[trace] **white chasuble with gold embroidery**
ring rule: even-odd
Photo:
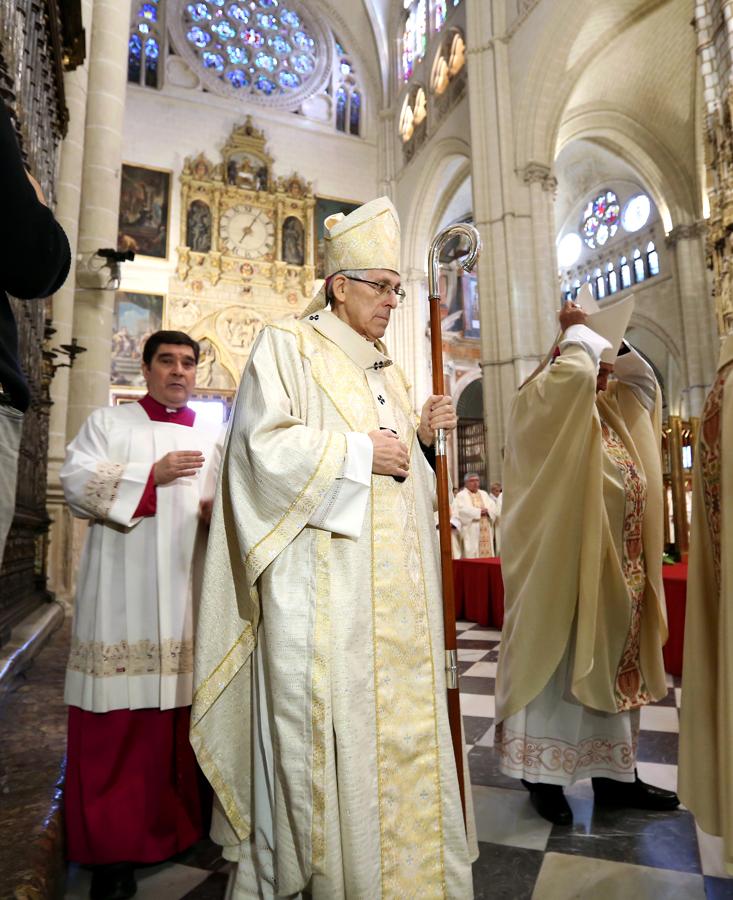
[[[445,701],[441,592],[433,514],[434,476],[418,444],[415,419],[403,377],[378,345],[369,344],[327,310],[304,321],[270,325],[259,336],[242,380],[215,502],[197,639],[191,740],[218,799],[212,835],[239,864],[232,897],[293,897],[306,890],[315,898],[471,898],[471,855],[463,823]],[[331,531],[317,510],[329,505],[349,467],[353,438],[381,427],[391,427],[410,448],[410,474],[402,484],[387,476],[371,475],[362,504],[352,501],[362,520],[352,538]]]
[[[199,500],[213,497],[224,429],[194,422],[193,427],[151,420],[139,403],[94,410],[70,445],[60,474],[65,496],[75,516],[91,520],[79,568],[71,651],[66,677],[65,701],[91,712],[147,708],[167,709],[191,704],[193,669],[193,621],[197,579],[196,566],[202,567],[206,533],[199,526]],[[171,450],[201,450],[206,463],[195,477],[181,478],[156,488],[156,515],[144,518],[134,517],[153,464]]]

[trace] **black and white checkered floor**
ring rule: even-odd
[[[579,782],[566,792],[576,820],[571,828],[554,827],[536,815],[521,784],[500,774],[492,745],[495,679],[500,633],[467,623],[459,623],[459,666],[461,673],[461,701],[469,756],[480,856],[474,867],[475,897],[496,900],[687,900],[733,900],[733,878],[726,878],[722,863],[720,840],[698,831],[692,816],[685,808],[667,814],[600,810],[594,812],[590,782]],[[229,867],[207,841],[170,863],[138,870],[139,900],[220,900],[224,895]],[[679,679],[669,677],[670,691],[665,701],[642,710],[638,766],[641,779],[674,790],[677,778]],[[72,866],[67,885],[66,900],[87,900],[90,874]]]

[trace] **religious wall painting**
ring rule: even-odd
[[[120,251],[130,250],[140,255],[163,259],[167,259],[169,226],[171,171],[123,163],[122,168],[117,247]]]
[[[329,216],[339,213],[347,215],[356,209],[362,204],[355,202],[326,197],[316,197],[314,216],[314,245],[316,250],[315,273],[316,278],[325,278],[324,266],[325,262],[324,225],[325,221]]]
[[[186,245],[194,252],[207,253],[211,250],[212,238],[212,221],[210,205],[202,200],[197,199],[191,202],[188,208],[186,222]]]
[[[164,295],[119,291],[115,294],[111,355],[111,369],[110,380],[112,385],[141,386],[145,384],[141,369],[143,348],[149,336],[162,328],[164,301]]]
[[[229,157],[226,164],[226,181],[228,185],[241,187],[249,190],[260,191],[267,191],[269,186],[269,169],[267,163],[256,155],[245,152],[238,152]]]
[[[219,313],[216,318],[215,327],[217,335],[232,352],[238,356],[248,356],[254,342],[260,331],[266,323],[265,319],[254,309],[238,306],[232,306]]]
[[[302,222],[296,216],[290,216],[284,220],[282,232],[282,257],[285,262],[293,265],[302,266],[305,262],[305,230]]]
[[[222,355],[221,350],[217,342],[213,337],[206,336],[198,338],[200,350],[199,359],[196,374],[196,384],[197,388],[213,390],[234,391],[237,386],[237,380],[229,369],[222,362]]]
[[[464,337],[476,338],[480,338],[480,323],[479,300],[478,279],[476,274],[471,272],[463,272],[460,279],[463,304]]]

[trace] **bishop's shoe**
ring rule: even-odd
[[[663,789],[646,783],[641,780],[635,769],[635,782],[623,782],[609,778],[597,777],[592,778],[595,805],[610,808],[626,808],[656,811],[672,811],[680,805],[680,800],[675,792]]]
[[[135,895],[137,888],[133,865],[128,863],[116,863],[105,865],[95,866],[92,871],[92,877],[90,891],[90,900],[127,900]]]
[[[522,784],[530,793],[530,800],[535,809],[541,817],[555,825],[566,826],[572,825],[573,820],[572,811],[564,795],[562,786],[540,782],[532,783],[522,779]]]

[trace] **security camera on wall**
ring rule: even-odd
[[[104,290],[115,291],[119,289],[121,281],[121,263],[128,261],[133,261],[136,254],[132,251],[120,251],[110,248],[102,248],[91,254],[80,254],[77,259],[76,282],[77,288],[85,290]]]

